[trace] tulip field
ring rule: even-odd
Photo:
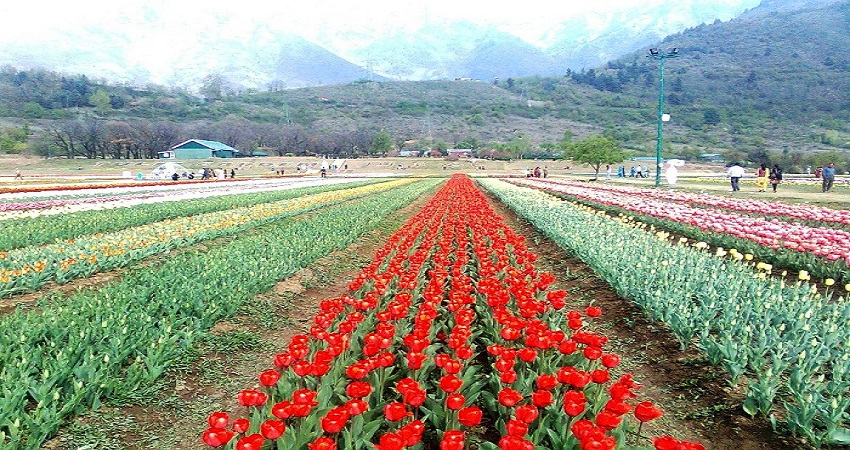
[[[250,376],[254,381],[223,395],[234,400],[205,412],[191,443],[180,448],[352,450],[369,449],[691,450],[716,448],[650,425],[666,413],[643,395],[643,381],[625,368],[610,339],[596,325],[607,312],[580,292],[558,288],[558,277],[542,269],[526,238],[508,225],[495,206],[509,209],[554,244],[584,263],[613,291],[710,363],[718,382],[743,393],[739,409],[811,449],[850,446],[850,269],[850,215],[842,211],[673,191],[534,179],[472,178],[459,174],[446,178],[313,178],[10,189],[0,192],[0,221],[9,232],[0,235],[0,406],[0,449],[38,449],[79,416],[149,395],[222,323],[240,313],[242,307],[330,253],[345,250],[381,225],[387,216],[418,201],[421,206],[372,253],[335,295],[317,300],[313,315],[265,358],[265,368]],[[107,271],[117,276],[93,288],[38,295],[56,286],[76,283]]]
[[[574,183],[529,179],[518,182],[572,198],[594,207],[635,215],[644,222],[722,247],[735,249],[755,256],[765,262],[791,269],[803,270],[819,278],[850,284],[850,210],[836,210],[808,205],[789,205],[773,202],[744,199],[733,199],[701,194],[617,187],[589,186]]]

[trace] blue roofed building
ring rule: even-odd
[[[159,152],[160,158],[191,159],[202,159],[214,157],[221,158],[233,158],[246,156],[250,156],[230,146],[220,142],[207,140],[195,139],[191,139],[174,146],[168,152]]]

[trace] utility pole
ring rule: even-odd
[[[678,48],[674,48],[665,53],[660,51],[656,48],[651,48],[647,57],[659,60],[659,69],[660,73],[659,80],[658,109],[657,107],[657,129],[656,152],[656,167],[655,188],[660,187],[662,154],[662,124],[665,118],[663,111],[663,104],[664,98],[663,94],[664,80],[664,63],[665,59],[678,57]]]

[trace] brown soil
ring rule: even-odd
[[[211,411],[224,410],[238,415],[241,411],[235,400],[236,393],[243,389],[258,386],[256,374],[272,367],[271,359],[293,335],[306,330],[320,300],[337,296],[347,291],[347,284],[394,230],[389,227],[371,233],[347,249],[328,256],[290,278],[282,281],[270,292],[256,297],[253,305],[247,305],[244,313],[216,326],[212,334],[222,336],[243,331],[259,336],[260,345],[220,352],[206,345],[197,358],[166,377],[159,391],[130,407],[102,407],[100,411],[77,418],[42,448],[56,449],[88,448],[165,449],[204,449],[199,437],[206,426],[206,417]],[[529,225],[501,205],[495,208],[516,231],[527,237],[530,249],[541,257],[537,263],[539,269],[553,273],[559,281],[554,286],[576,294],[575,308],[584,308],[590,299],[605,312],[590,325],[611,338],[608,350],[620,354],[623,362],[618,370],[631,372],[642,386],[640,399],[653,401],[665,411],[664,417],[643,426],[643,436],[673,435],[681,439],[702,442],[707,448],[719,450],[794,449],[806,446],[778,437],[764,419],[752,420],[741,410],[742,392],[726,388],[726,376],[720,369],[712,368],[694,351],[681,351],[678,342],[664,327],[650,321],[630,302],[617,296],[607,284],[595,277],[584,264],[544,238]],[[400,225],[421,208],[427,199],[421,200],[394,215],[393,222]],[[652,447],[648,439],[635,444]],[[262,320],[265,315],[273,318],[269,324]],[[258,307],[272,314],[257,314]]]

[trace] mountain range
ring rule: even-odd
[[[39,68],[71,74],[83,74],[107,81],[139,85],[151,83],[197,90],[210,75],[220,76],[231,90],[285,89],[345,83],[360,79],[423,80],[465,78],[488,80],[513,77],[562,75],[567,71],[600,66],[608,61],[655,44],[665,37],[693,26],[750,15],[798,9],[831,2],[827,0],[765,0],[750,10],[757,0],[733,3],[701,0],[687,0],[676,2],[647,2],[614,11],[601,11],[563,21],[533,42],[494,26],[461,20],[451,21],[424,19],[417,26],[372,31],[330,30],[307,37],[277,28],[271,23],[244,23],[223,15],[197,16],[186,22],[148,12],[115,21],[75,28],[47,30],[37,40],[18,39],[3,45],[0,63],[24,69]]]

